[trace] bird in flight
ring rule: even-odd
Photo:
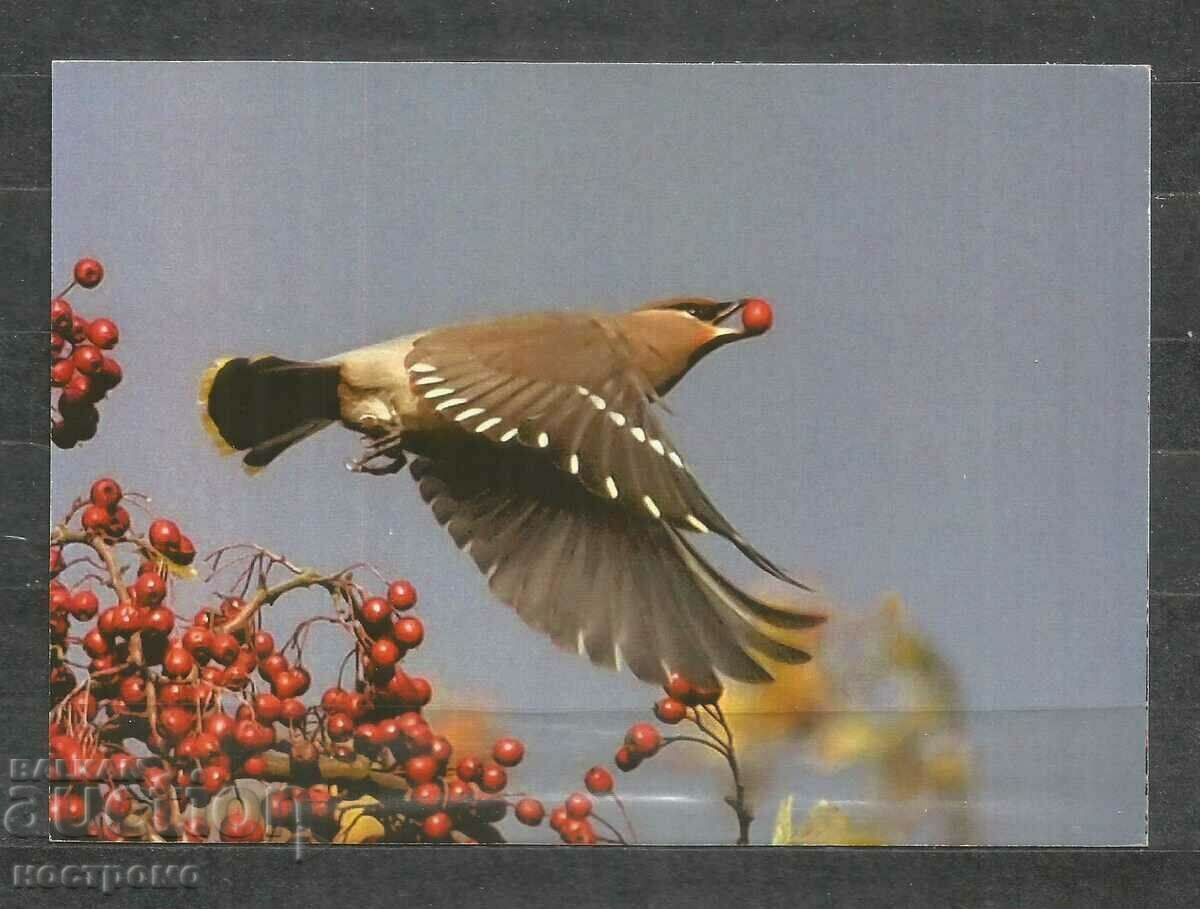
[[[486,576],[490,591],[557,644],[613,669],[626,666],[641,680],[661,684],[674,672],[699,686],[717,685],[718,675],[746,682],[771,682],[770,662],[794,664],[810,659],[786,632],[817,625],[824,617],[769,604],[739,589],[708,562],[692,543],[699,534],[723,536],[764,572],[807,591],[750,544],[711,503],[662,427],[658,403],[701,358],[735,340],[761,334],[773,324],[773,310],[765,300],[682,297],[656,301],[622,314],[544,312],[436,328],[309,363],[269,356],[219,360],[205,373],[199,398],[206,426],[225,451],[244,451],[243,464],[255,473],[293,445],[336,421],[364,436],[365,450],[349,469],[375,475],[398,473],[406,464],[434,515]]]

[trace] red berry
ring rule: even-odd
[[[88,289],[93,288],[103,280],[104,270],[101,262],[94,258],[86,257],[76,261],[74,268],[74,279],[81,286]]]
[[[469,784],[457,779],[453,779],[446,783],[446,799],[448,803],[453,805],[466,804],[470,803],[474,798],[473,790]]]
[[[279,719],[282,709],[282,700],[274,694],[264,692],[256,695],[253,702],[256,715],[260,721],[269,723]]]
[[[224,742],[233,736],[236,724],[234,719],[222,711],[217,711],[207,716],[204,722],[204,731],[213,734],[220,742]]]
[[[181,534],[178,526],[172,521],[160,518],[152,522],[148,531],[149,542],[153,547],[161,552],[166,552],[177,549],[181,540]]]
[[[392,608],[385,599],[378,597],[372,597],[363,601],[360,608],[360,619],[369,626],[377,626],[387,621],[392,612]]]
[[[566,842],[572,845],[593,845],[597,842],[594,830],[586,820],[568,818],[562,828],[561,834]]]
[[[409,798],[415,803],[424,807],[436,807],[441,805],[443,801],[443,791],[441,786],[434,782],[426,782],[413,788]]]
[[[73,310],[68,301],[62,298],[56,298],[50,304],[50,320],[51,328],[61,336],[69,336],[74,315]]]
[[[435,740],[435,737],[429,725],[422,721],[408,726],[403,729],[409,751],[413,753],[423,754],[431,751]]]
[[[114,620],[114,626],[117,634],[131,635],[143,629],[145,618],[144,611],[132,603],[124,602],[117,605]]]
[[[351,738],[354,732],[354,720],[346,713],[336,713],[329,716],[326,721],[326,730],[331,739],[335,741],[342,741]]]
[[[119,484],[111,478],[100,478],[93,483],[90,490],[90,501],[94,504],[106,508],[113,508],[119,503],[123,496],[123,492]]]
[[[362,718],[373,709],[373,704],[371,698],[368,694],[361,692],[348,693],[345,697],[345,711],[351,716],[357,720]]]
[[[616,753],[614,759],[615,764],[622,772],[629,772],[635,769],[641,762],[642,758],[628,746],[622,746]]]
[[[588,770],[584,778],[585,785],[590,792],[595,795],[603,795],[612,792],[614,785],[614,781],[610,772],[604,767],[597,765]]]
[[[115,787],[107,796],[105,800],[104,809],[109,818],[115,821],[123,820],[132,811],[133,801],[129,791],[123,787]]]
[[[492,794],[502,791],[507,784],[507,774],[502,766],[488,763],[483,769],[478,784],[483,791]]]
[[[167,582],[160,574],[148,572],[138,576],[132,588],[133,595],[139,602],[151,606],[157,605],[163,601],[167,592]]]
[[[404,772],[407,779],[414,786],[430,782],[437,777],[439,768],[438,762],[429,755],[417,755],[406,760]]]
[[[181,638],[181,643],[196,659],[200,663],[205,663],[211,658],[211,650],[214,636],[209,629],[192,625],[184,631]]]
[[[84,509],[81,516],[81,523],[84,530],[93,533],[100,533],[107,532],[111,517],[107,509],[92,504]]]
[[[160,731],[168,738],[177,740],[182,738],[192,728],[194,720],[192,712],[183,707],[177,706],[171,706],[160,710],[158,714]]]
[[[254,633],[251,639],[251,644],[258,659],[264,659],[272,654],[275,649],[275,643],[271,634],[265,631],[259,630]]]
[[[274,733],[268,728],[251,719],[244,719],[237,722],[234,729],[234,738],[239,745],[248,750],[260,750],[265,744],[269,744],[274,741]]]
[[[295,667],[278,673],[271,679],[272,690],[278,697],[285,698],[302,696],[308,690],[310,683],[310,677],[307,671],[301,667]]]
[[[657,718],[665,723],[673,725],[685,718],[687,713],[687,706],[681,701],[671,697],[664,697],[655,703],[654,712]]]
[[[386,718],[378,723],[376,727],[376,734],[375,739],[378,744],[383,745],[390,744],[399,740],[401,733],[400,727],[397,721],[393,718]]]
[[[393,634],[397,642],[407,648],[416,648],[423,640],[424,634],[423,625],[420,620],[412,616],[407,616],[395,621],[393,628]]]
[[[394,641],[386,638],[381,638],[373,643],[370,653],[370,657],[377,665],[386,666],[391,666],[399,659],[401,654],[400,649]]]
[[[195,700],[195,691],[190,685],[174,682],[162,685],[159,689],[158,698],[160,704],[167,705],[189,705]]]
[[[424,677],[410,677],[409,682],[413,696],[412,705],[418,707],[425,706],[431,700],[432,692],[430,683]]]
[[[387,591],[387,601],[393,609],[402,611],[410,608],[417,603],[417,594],[412,584],[406,580],[397,580],[389,584]]]
[[[86,815],[86,810],[84,799],[77,793],[53,794],[49,800],[49,818],[58,825],[78,826],[84,822]]]
[[[86,376],[76,370],[62,389],[61,400],[69,404],[80,404],[92,401],[96,390],[93,382]]]
[[[260,662],[259,669],[259,673],[266,681],[271,682],[279,675],[289,670],[289,663],[286,657],[277,652],[271,654]]]
[[[240,646],[236,638],[231,633],[222,632],[213,635],[209,648],[213,658],[224,665],[228,666],[233,664],[240,652]]]
[[[103,354],[99,348],[89,345],[82,345],[75,348],[71,359],[77,371],[88,376],[93,376],[101,371],[104,358]]]
[[[88,340],[98,348],[110,349],[118,344],[119,336],[118,326],[111,319],[101,317],[90,322],[87,333]]]
[[[437,812],[424,819],[422,823],[422,833],[429,840],[444,840],[448,838],[453,828],[453,823],[449,814],[445,812]]]
[[[581,820],[587,817],[591,813],[592,807],[592,800],[586,795],[579,792],[574,792],[566,800],[564,804],[568,816],[575,819]]]
[[[742,309],[742,321],[745,331],[749,334],[760,334],[770,329],[773,323],[773,313],[771,305],[765,300],[758,298],[752,298],[744,301],[744,305]]]
[[[286,792],[278,791],[272,791],[268,799],[268,809],[271,820],[277,824],[287,824],[295,819],[295,801]]]
[[[146,680],[140,676],[130,676],[122,681],[120,688],[121,699],[129,706],[138,706],[146,700]]]
[[[195,745],[194,750],[198,760],[210,760],[218,757],[221,751],[221,740],[217,734],[207,729],[194,736]],[[224,763],[228,761],[228,756],[220,755]],[[219,765],[224,766],[223,762]]]
[[[131,523],[129,514],[127,510],[121,506],[118,506],[112,510],[109,525],[109,535],[115,538],[123,536],[129,529]]]
[[[444,736],[434,736],[428,753],[443,766],[448,764],[453,752],[453,747],[449,739]]]
[[[173,631],[175,623],[174,613],[168,608],[163,605],[150,610],[144,622],[146,630],[155,632],[164,636],[168,635]]]
[[[246,776],[253,777],[259,777],[266,771],[267,767],[266,759],[261,754],[255,754],[246,758],[243,762],[243,771]]]
[[[346,692],[337,686],[326,690],[323,694],[321,700],[321,706],[329,713],[345,711],[345,702]]]
[[[51,577],[56,577],[65,567],[65,560],[62,554],[61,546],[51,546],[49,553],[49,573]]]
[[[229,780],[230,774],[224,769],[218,766],[211,765],[204,768],[201,773],[201,784],[206,791],[211,794],[215,794],[221,790]]]
[[[75,366],[72,358],[62,358],[54,361],[51,366],[50,373],[50,384],[56,387],[63,387],[67,385],[75,372]]]
[[[188,565],[195,559],[196,551],[193,542],[185,535],[181,535],[179,545],[175,551],[168,553],[168,557],[177,564]]]
[[[123,372],[121,367],[117,360],[113,357],[105,356],[102,362],[102,366],[100,371],[96,377],[106,389],[111,389],[119,385],[123,378]]]
[[[569,819],[564,806],[560,805],[554,808],[550,813],[549,820],[549,826],[557,832],[561,832],[564,825]]]
[[[87,588],[75,591],[71,596],[68,610],[75,619],[82,621],[88,621],[95,617],[99,609],[99,600],[96,594]]]
[[[286,722],[297,722],[303,719],[307,711],[306,707],[302,700],[293,697],[282,700],[280,712],[280,718]]]
[[[259,842],[265,837],[265,827],[261,821],[245,813],[243,809],[231,807],[222,822],[220,828],[220,839],[224,842]]]
[[[668,676],[664,689],[667,695],[686,704],[694,703],[692,699],[695,689],[691,682],[678,673],[672,672]]]
[[[78,345],[86,342],[86,337],[88,325],[88,321],[77,313],[72,316],[72,322],[69,334],[69,340],[74,344]]]
[[[476,758],[472,757],[465,757],[459,761],[456,770],[457,777],[465,782],[475,782],[479,780],[483,771],[483,763]]]
[[[493,757],[498,764],[505,767],[514,767],[524,758],[525,748],[521,741],[512,737],[505,737],[496,741],[493,748]]]
[[[190,652],[180,645],[172,645],[167,651],[163,659],[163,671],[169,676],[175,678],[182,678],[188,675],[195,666],[195,661]]]
[[[516,804],[514,813],[519,822],[527,826],[538,826],[542,821],[545,815],[544,805],[536,799],[530,798],[523,798]]]
[[[637,723],[630,727],[626,735],[626,744],[630,746],[637,755],[643,759],[654,755],[662,745],[662,736],[657,728],[647,723]]]

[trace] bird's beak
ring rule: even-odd
[[[747,300],[736,300],[723,303],[721,308],[711,320],[711,324],[718,326],[737,313],[745,306]]]

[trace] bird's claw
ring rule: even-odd
[[[378,439],[364,439],[365,451],[357,458],[347,462],[346,467],[352,472],[364,473],[376,476],[380,476],[396,474],[406,466],[407,459],[397,434]]]

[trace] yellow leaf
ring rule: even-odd
[[[855,822],[836,806],[822,799],[811,810],[807,819],[797,835],[793,837],[792,842],[799,845],[844,845],[853,846],[886,845],[888,841],[880,832],[869,825]]]
[[[336,816],[339,828],[332,841],[338,844],[357,844],[378,842],[385,834],[385,829],[379,819],[367,813],[367,809],[379,804],[378,799],[368,796],[359,799],[344,801],[339,804]]]
[[[775,825],[771,841],[772,845],[790,845],[793,839],[792,816],[794,799],[792,795],[788,795],[780,805],[776,817]]]

